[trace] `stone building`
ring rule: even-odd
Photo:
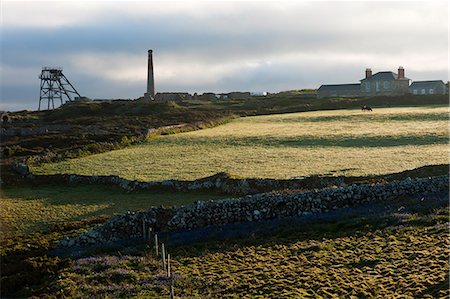
[[[404,95],[409,93],[409,85],[410,79],[405,76],[405,69],[400,66],[397,73],[389,71],[384,71],[373,74],[371,69],[367,68],[365,72],[365,78],[361,79],[360,83],[346,84],[322,85],[317,92],[317,98],[332,97],[356,97],[361,96],[365,97],[376,96],[397,96]]]
[[[432,81],[413,81],[412,83],[409,87],[409,91],[411,94],[418,95],[427,95],[436,94],[445,95],[447,92],[447,88],[445,84],[442,80],[436,80]]]
[[[206,92],[200,95],[197,95],[197,99],[200,100],[216,100],[217,98],[215,93],[210,92]]]
[[[225,95],[227,95],[229,99],[247,99],[251,98],[251,93],[249,92],[231,92],[227,94]]]
[[[360,96],[360,84],[356,83],[357,84],[343,84],[325,85],[321,85],[319,89],[317,91],[317,97],[319,98],[330,97],[349,97]]]
[[[405,77],[405,71],[403,67],[398,67],[398,73],[387,71],[379,72],[373,75],[371,69],[366,69],[366,74],[365,78],[360,80],[360,88],[361,96],[395,96],[404,95],[409,92],[409,83],[410,79]]]
[[[192,97],[189,93],[181,92],[165,92],[161,93],[157,93],[155,96],[155,101],[162,102],[173,101],[177,101],[188,100],[192,99]]]

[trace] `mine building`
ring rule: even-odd
[[[162,92],[156,94],[154,100],[158,102],[177,101],[189,100],[192,99],[192,95],[186,92]]]
[[[431,81],[413,81],[411,85],[409,87],[409,91],[411,94],[418,95],[427,95],[436,94],[445,95],[447,92],[447,88],[445,84],[442,80],[435,80]]]

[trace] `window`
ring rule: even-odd
[[[376,81],[376,91],[379,92],[380,90],[380,84],[381,86],[380,81]]]
[[[429,89],[429,94],[434,94],[434,89],[430,88],[432,89]]]
[[[390,82],[388,81],[384,81],[383,85],[385,86],[383,86],[385,90],[391,89],[390,88]]]
[[[421,94],[426,94],[426,89],[422,89],[421,92]]]
[[[365,82],[365,88],[366,92],[370,92],[371,91],[371,87],[370,82]]]
[[[417,89],[413,89],[413,94],[418,94],[418,90]]]

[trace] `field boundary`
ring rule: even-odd
[[[328,176],[311,176],[302,178],[282,179],[258,178],[235,178],[224,172],[207,177],[191,181],[185,180],[144,181],[132,180],[113,175],[105,176],[92,176],[73,174],[66,174],[38,175],[31,172],[26,164],[16,162],[11,164],[11,168],[17,173],[27,180],[40,184],[65,184],[69,185],[86,184],[95,184],[116,186],[126,191],[131,192],[141,190],[162,190],[185,191],[211,191],[224,194],[241,196],[245,195],[276,191],[321,189],[332,186],[346,186],[347,184],[362,183],[383,183],[408,177],[421,177],[442,175],[448,173],[449,165],[446,164],[425,166],[414,169],[392,174],[374,176],[360,177]]]
[[[145,211],[124,213],[113,217],[104,224],[93,228],[75,238],[62,240],[60,244],[61,248],[95,246],[135,238],[147,238],[151,233],[190,230],[212,226],[221,226],[234,223],[268,220],[272,219],[306,215],[323,212],[370,202],[389,202],[402,197],[421,194],[435,194],[449,191],[449,175],[435,177],[398,180],[387,183],[367,184],[355,184],[344,187],[327,188],[305,192],[294,192],[287,194],[268,193],[236,198],[205,202],[201,202],[176,208],[153,207]]]

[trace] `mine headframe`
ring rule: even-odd
[[[63,102],[63,97],[69,101],[73,101],[71,95],[75,94],[79,97],[81,97],[78,92],[63,73],[62,68],[58,67],[43,67],[41,73],[39,77],[41,80],[40,86],[39,111],[41,108],[41,100],[47,100],[47,109],[50,109],[50,103],[53,109],[55,108],[54,101],[59,99],[62,106]]]

